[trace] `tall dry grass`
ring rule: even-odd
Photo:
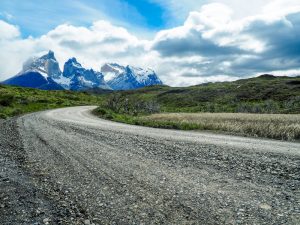
[[[285,140],[300,140],[300,115],[274,114],[253,114],[231,113],[169,113],[165,114],[155,114],[148,116],[142,117],[141,121],[148,125],[155,124],[156,127],[164,127],[164,123],[166,125],[174,124],[175,128],[207,130],[228,132],[242,135],[258,137],[262,137]]]

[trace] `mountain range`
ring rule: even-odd
[[[162,84],[162,82],[153,70],[149,69],[144,69],[131,66],[124,66],[114,63],[108,63],[102,66],[100,71],[96,71],[92,69],[85,69],[74,57],[65,62],[63,71],[60,70],[59,64],[56,59],[53,51],[49,51],[46,55],[38,58],[32,58],[26,61],[23,65],[23,69],[18,74],[11,78],[2,82],[4,84],[35,88],[46,90],[68,90],[79,91],[97,88],[111,90],[129,90],[149,86]]]

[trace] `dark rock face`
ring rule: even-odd
[[[3,82],[5,84],[9,85],[13,85],[25,87],[36,88],[44,90],[63,90],[64,88],[58,84],[51,78],[50,77],[46,78],[44,76],[37,72],[26,72],[26,73],[16,76]]]
[[[107,85],[104,80],[104,77],[102,73],[94,71],[93,69],[87,69],[83,68],[81,64],[77,62],[76,58],[71,58],[65,63],[64,68],[63,77],[70,80],[69,81],[69,88],[67,89],[74,90],[83,90],[87,89],[96,88],[110,89]]]

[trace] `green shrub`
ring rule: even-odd
[[[35,101],[38,103],[48,103],[52,102],[48,99],[47,99],[43,98],[45,99],[39,99]]]
[[[80,97],[73,95],[68,95],[67,97],[69,100],[78,101],[80,100]]]
[[[120,114],[124,114],[136,116],[140,114],[151,114],[160,112],[160,107],[158,103],[154,100],[144,100],[140,95],[139,97],[135,96],[125,96],[125,95],[121,93],[116,93],[118,94],[113,94],[109,96],[102,106],[104,108],[105,108],[109,109],[116,113]]]
[[[27,105],[31,102],[29,100],[25,98],[21,98],[20,100],[19,98],[19,104],[23,105]]]
[[[60,99],[57,101],[56,100],[56,104],[59,105],[63,105],[64,104],[64,100]]]
[[[9,94],[0,96],[0,105],[3,106],[7,107],[12,105],[14,101],[14,96],[12,95],[7,95]]]

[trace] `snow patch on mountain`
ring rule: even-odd
[[[54,80],[56,81],[66,88],[72,90],[81,90],[93,88],[97,88],[110,89],[110,88],[106,83],[104,80],[104,77],[102,73],[95,71],[92,69],[87,69],[83,68],[81,64],[75,59],[77,58],[71,58],[65,63],[64,67],[64,71],[62,75],[58,79]]]
[[[158,85],[162,84],[162,82],[158,77],[154,71],[150,69],[145,69],[147,70],[140,68],[131,66],[127,66],[125,67],[121,65],[114,63],[108,63],[104,65],[103,65],[100,71],[104,74],[104,78],[107,82],[110,87],[115,90],[127,90],[139,88],[147,86]]]
[[[69,89],[71,83],[71,79],[63,76],[64,75],[60,75],[58,78],[54,79],[54,81],[61,85],[63,87],[65,88],[63,89]]]
[[[104,75],[104,78],[106,82],[110,81],[114,79],[119,75],[125,72],[125,67],[115,63],[106,63],[101,67],[101,71]]]

